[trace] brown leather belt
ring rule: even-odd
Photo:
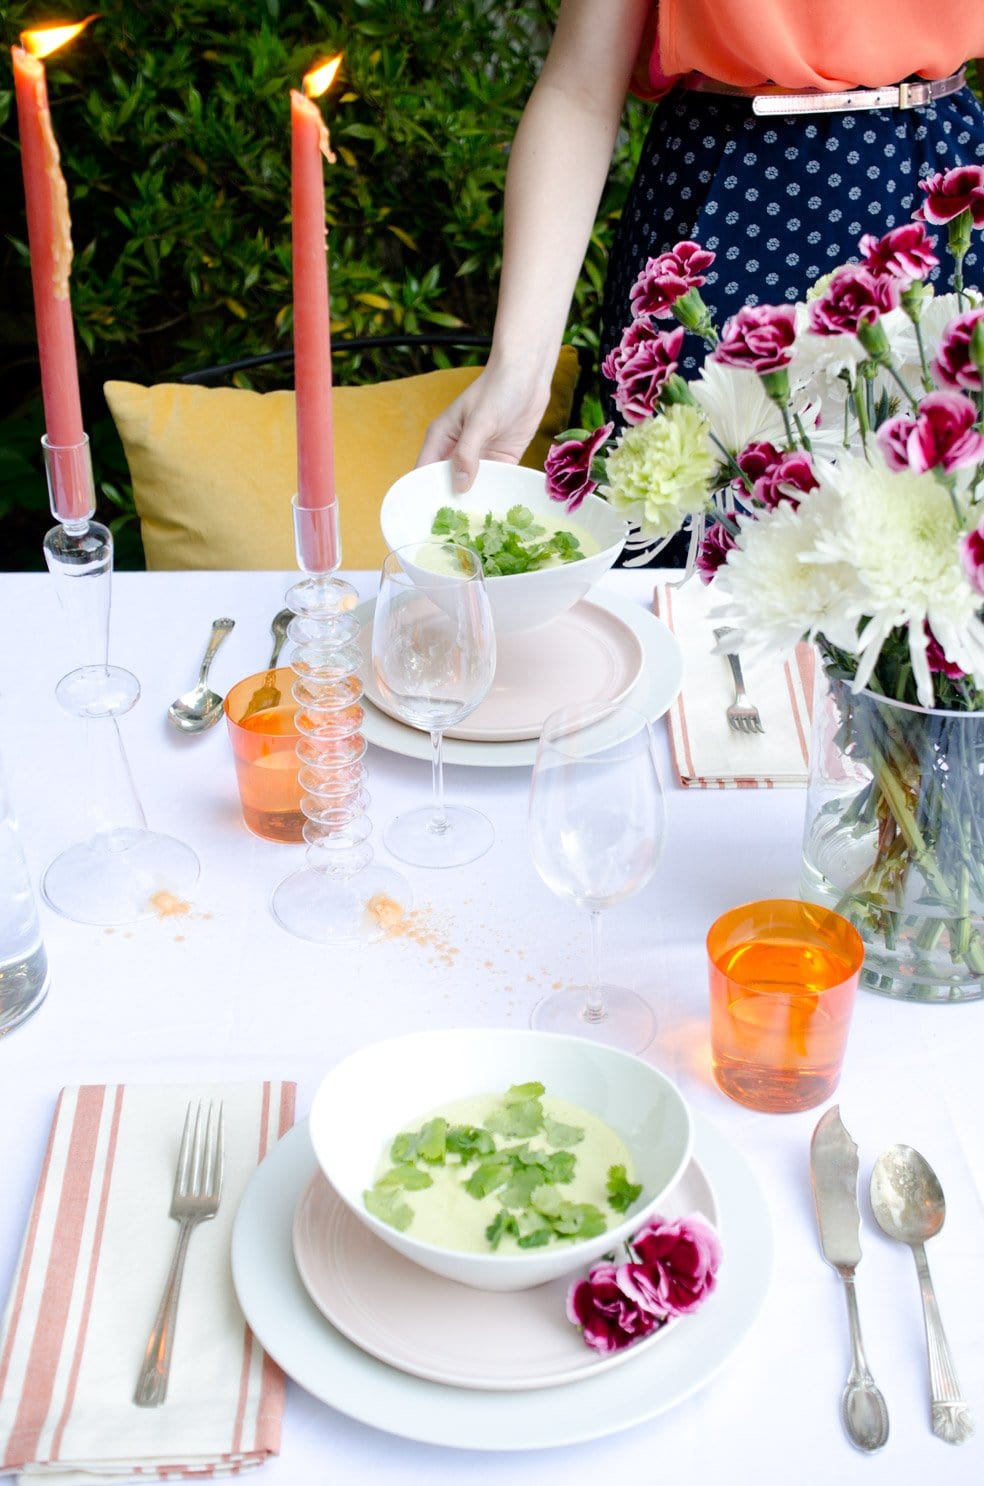
[[[688,79],[685,86],[690,90],[751,99],[753,113],[757,115],[791,115],[836,112],[849,112],[879,109],[908,109],[922,107],[962,89],[966,83],[966,69],[962,66],[957,72],[938,80],[917,79],[879,88],[857,88],[844,91],[826,92],[822,90],[789,91],[767,85],[757,88],[742,89],[699,76]]]

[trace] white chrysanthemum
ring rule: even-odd
[[[835,465],[820,464],[820,496],[830,509],[828,519],[815,537],[807,562],[854,573],[844,592],[844,618],[859,623],[866,620],[859,636],[856,689],[867,685],[884,642],[894,628],[906,626],[918,699],[923,706],[933,706],[933,684],[926,657],[925,623],[929,624],[948,657],[973,676],[977,685],[984,683],[984,628],[977,616],[980,598],[968,581],[960,562],[958,542],[964,528],[946,488],[932,475],[890,471],[881,460],[843,459]]]
[[[611,503],[647,536],[662,537],[673,535],[687,516],[704,511],[708,503],[717,464],[710,445],[707,421],[699,410],[684,404],[674,404],[663,413],[627,429],[607,459],[607,485],[601,489]]]
[[[805,636],[823,634],[833,643],[851,652],[857,644],[857,626],[845,618],[845,593],[854,578],[849,566],[832,563],[815,564],[808,561],[830,518],[829,499],[813,491],[802,498],[798,507],[787,501],[756,518],[743,518],[736,546],[715,576],[712,593],[726,602],[720,616],[743,633],[742,643],[752,649],[787,651]]]
[[[759,376],[752,370],[731,367],[709,358],[705,362],[698,377],[690,383],[690,391],[706,416],[712,433],[731,454],[738,455],[753,441],[764,439],[778,445],[784,440],[784,426],[780,410],[766,394]]]

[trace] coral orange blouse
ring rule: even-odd
[[[750,87],[770,83],[789,89],[840,90],[857,86],[883,86],[917,74],[932,79],[950,75],[969,58],[984,56],[984,0],[661,0],[653,9],[633,83],[634,89],[651,98],[665,93],[677,77],[695,72],[733,86]]]

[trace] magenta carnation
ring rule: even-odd
[[[969,582],[976,592],[984,596],[984,516],[982,516],[975,529],[961,537],[959,547],[961,562]]]
[[[703,271],[713,263],[715,255],[689,240],[678,243],[672,250],[650,259],[638,276],[630,293],[630,303],[634,316],[651,315],[661,319],[671,316],[673,306],[678,299],[691,288],[700,288],[706,281]]]
[[[783,453],[770,442],[766,440],[755,440],[746,446],[737,459],[738,466],[753,484],[762,476],[772,469],[774,465],[782,459]]]
[[[848,266],[836,271],[823,294],[809,305],[809,327],[814,333],[825,336],[855,334],[862,323],[870,324],[900,304],[901,288],[898,280],[889,276],[877,277],[864,267]]]
[[[979,390],[982,386],[982,373],[971,356],[970,341],[976,325],[984,325],[984,308],[977,308],[956,316],[946,327],[932,368],[937,381],[949,388]]]
[[[965,672],[958,664],[948,661],[941,645],[927,621],[924,625],[924,631],[927,637],[926,658],[930,671],[942,674],[953,680],[959,680],[965,676]]]
[[[596,491],[597,483],[591,476],[592,463],[612,433],[615,424],[607,423],[583,440],[570,439],[552,445],[545,459],[546,489],[552,499],[565,502],[569,511],[576,510],[586,497]]]
[[[684,329],[680,327],[670,332],[654,332],[623,353],[620,363],[616,368],[614,402],[629,424],[638,424],[655,413],[664,385],[676,371],[683,345]]]
[[[618,1282],[619,1268],[609,1262],[593,1266],[587,1278],[572,1286],[567,1296],[567,1316],[572,1323],[580,1327],[586,1344],[598,1353],[606,1354],[619,1349],[653,1332],[663,1323],[663,1319],[641,1305],[627,1294]]]
[[[925,200],[914,216],[936,225],[948,223],[963,212],[968,211],[975,226],[984,226],[984,166],[967,165],[936,173],[919,181],[917,186],[925,195]]]
[[[797,450],[783,455],[755,480],[751,494],[752,500],[772,510],[785,500],[797,507],[799,503],[794,492],[804,494],[816,488],[819,484],[809,456]]]
[[[696,559],[696,569],[703,583],[707,585],[711,583],[719,570],[727,563],[729,555],[736,545],[735,538],[722,522],[715,521],[703,538]]]
[[[864,266],[875,278],[888,277],[896,280],[903,290],[924,277],[940,262],[933,250],[933,245],[922,222],[910,222],[890,231],[879,239],[867,233],[860,240],[859,247],[865,261]]]
[[[714,1289],[722,1254],[720,1242],[714,1230],[700,1220],[690,1219],[667,1220],[656,1218],[645,1225],[632,1239],[632,1248],[639,1262],[656,1276],[660,1308],[667,1317],[692,1313]]]
[[[947,473],[979,463],[984,457],[984,437],[975,428],[977,409],[969,398],[954,392],[937,392],[924,397],[917,416],[901,415],[887,421],[877,432],[877,438],[889,467],[897,470],[908,469],[917,474],[939,467]]]
[[[711,354],[712,358],[724,364],[753,371],[760,375],[786,368],[791,360],[795,336],[795,311],[793,306],[778,306],[761,305],[742,307],[726,324],[720,341]]]

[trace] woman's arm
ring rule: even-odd
[[[535,432],[546,405],[571,301],[605,183],[629,81],[651,0],[563,0],[553,42],[516,132],[506,178],[503,265],[489,365],[476,382],[431,425],[417,463],[453,458],[456,488],[463,491],[471,485],[480,457],[517,462]]]

